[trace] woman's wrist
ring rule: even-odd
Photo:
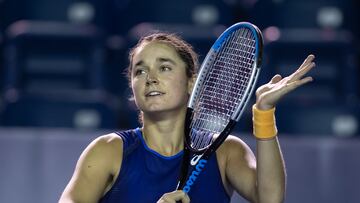
[[[267,108],[263,109],[263,107],[258,107],[262,109],[258,109],[257,105],[255,103],[252,108],[253,114],[253,133],[256,138],[260,140],[269,140],[275,138],[277,134],[277,131],[275,117],[275,107],[273,107],[269,109]]]
[[[265,104],[260,103],[262,102],[257,102],[253,105],[257,108],[256,109],[263,111],[265,111],[275,108],[273,105]]]

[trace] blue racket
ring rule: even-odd
[[[224,31],[214,43],[203,62],[188,104],[185,125],[185,146],[181,169],[177,189],[182,190],[186,193],[188,193],[205,167],[208,159],[223,142],[230,133],[241,116],[253,92],[260,71],[263,43],[261,31],[255,25],[245,22],[241,22],[233,25]]]

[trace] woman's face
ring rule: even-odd
[[[164,43],[154,42],[150,42],[144,44],[137,49],[134,54],[131,75],[131,84],[136,104],[140,110],[146,113],[171,112],[172,111],[176,112],[185,108],[188,100],[188,96],[191,90],[191,79],[186,76],[186,65],[174,48]]]

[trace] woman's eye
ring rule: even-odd
[[[170,66],[161,66],[161,71],[168,71],[172,70]]]
[[[137,76],[138,75],[144,74],[145,72],[145,70],[139,69],[135,71],[135,75]]]

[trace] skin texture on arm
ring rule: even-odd
[[[257,140],[256,145],[256,159],[247,145],[238,138],[231,137],[223,143],[227,148],[225,153],[226,157],[225,171],[226,177],[230,185],[242,196],[252,202],[267,203],[278,203],[284,201],[286,181],[285,167],[279,143],[277,137],[269,140]],[[312,77],[305,77],[303,76],[316,66],[313,61],[315,57],[313,55],[309,55],[298,69],[292,74],[284,78],[279,75],[275,75],[270,82],[258,88],[256,92],[256,102],[255,107],[260,110],[268,110],[274,108],[277,102],[285,95],[299,87],[307,83],[312,81]]]
[[[122,140],[118,135],[112,134],[108,134],[100,137],[96,139],[84,150],[79,159],[72,177],[65,189],[58,203],[97,203],[102,196],[110,189],[116,177],[119,170],[122,157]]]
[[[277,138],[265,141],[257,140],[257,180],[258,184],[257,189],[257,198],[258,202],[263,202],[275,203],[284,202],[285,192],[286,179],[285,168],[284,163],[279,143]]]
[[[251,202],[256,202],[255,199],[257,195],[256,184],[256,160],[255,156],[249,147],[240,138],[233,136],[229,136],[225,141],[220,147],[217,152],[218,160],[220,164],[220,169],[225,176],[223,178],[223,182],[229,194],[231,195],[233,188],[240,195]]]
[[[257,140],[257,158],[258,194],[258,198],[259,202],[284,202],[286,179],[285,174],[284,163],[277,137],[274,139],[266,141],[261,140]],[[312,55],[309,55],[304,61],[302,65],[292,74],[283,78],[279,75],[274,76],[269,83],[262,86],[257,90],[256,95],[257,99],[256,106],[259,110],[268,110],[275,107],[278,101],[285,95],[299,87],[313,80],[312,77],[307,77],[303,78],[305,74],[315,67],[315,63],[312,61],[316,58]]]

